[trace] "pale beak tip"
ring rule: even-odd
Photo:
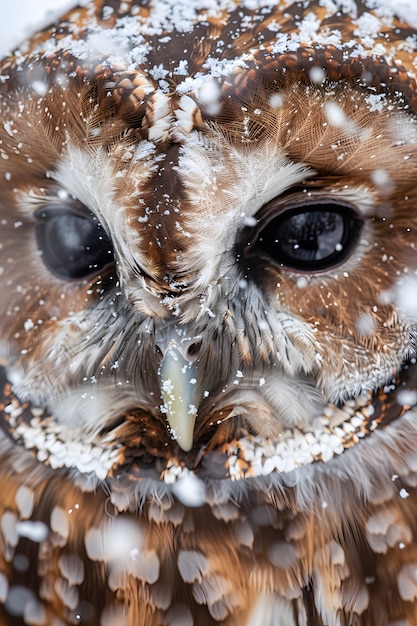
[[[168,414],[168,422],[171,428],[171,431],[173,438],[184,452],[189,452],[193,446],[193,440],[195,420],[195,416],[188,414],[173,415]]]
[[[184,439],[178,438],[176,440],[179,446],[184,452],[188,452],[191,451],[193,445],[193,441],[185,441]]]

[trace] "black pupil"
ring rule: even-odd
[[[69,279],[83,278],[93,274],[101,269],[113,260],[113,254],[112,245],[106,233],[97,219],[94,215],[81,215],[77,213],[63,210],[42,210],[36,215],[40,220],[37,226],[36,231],[38,246],[42,253],[42,257],[47,267],[58,276]]]
[[[251,252],[259,249],[282,265],[294,269],[302,271],[315,271],[327,269],[339,263],[346,258],[356,241],[361,222],[349,207],[327,206],[322,209],[299,209],[287,211],[269,221],[259,234]]]
[[[284,251],[289,255],[291,255],[301,260],[312,261],[321,260],[327,257],[340,247],[342,246],[344,230],[344,225],[342,216],[336,213],[319,211],[313,211],[309,213],[296,214],[281,224],[278,233]]]

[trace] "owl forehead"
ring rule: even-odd
[[[304,2],[279,1],[223,0],[200,2],[185,0],[150,3],[132,0],[125,2],[115,0],[109,5],[99,0],[68,12],[59,22],[35,35],[4,61],[0,71],[8,80],[8,89],[25,82],[25,73],[39,63],[45,67],[45,81],[63,80],[64,75],[83,75],[92,79],[105,78],[127,107],[144,101],[157,90],[176,98],[186,93],[198,102],[204,117],[225,112],[212,106],[215,95],[206,82],[219,83],[224,100],[232,91],[243,103],[258,85],[272,82],[278,84],[284,75],[290,73],[310,81],[312,68],[319,68],[329,80],[353,79],[366,88],[403,94],[405,100],[413,105],[417,104],[414,63],[412,53],[417,47],[414,30],[394,17],[388,8],[371,10],[375,3],[351,0],[348,12],[344,2],[323,2],[315,0]]]
[[[218,58],[231,58],[227,50],[241,54],[263,49],[273,53],[280,53],[313,44],[342,46],[347,45],[352,56],[384,56],[388,58],[406,58],[407,54],[401,54],[402,49],[412,46],[410,39],[414,32],[394,18],[392,11],[386,8],[378,10],[377,3],[358,0],[327,2],[312,0],[305,2],[295,2],[291,0],[203,0],[184,0],[148,3],[141,0],[113,0],[111,4],[100,0],[95,0],[71,10],[55,25],[40,32],[22,46],[15,58],[41,53],[48,56],[65,49],[81,60],[97,53],[109,52],[120,61],[135,65],[155,56],[166,62],[178,62],[175,52],[187,55],[187,50],[178,46],[178,41],[200,43],[189,62],[197,65],[215,52]],[[171,54],[164,57],[165,50],[169,50]]]

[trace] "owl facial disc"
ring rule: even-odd
[[[66,14],[33,34],[0,62],[0,626],[417,626],[417,0],[72,0]]]

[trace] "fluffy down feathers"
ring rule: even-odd
[[[80,624],[91,626],[417,626],[417,544],[416,195],[417,136],[416,31],[377,2],[207,0],[96,2],[72,8],[59,22],[36,34],[0,63],[0,272],[3,278],[0,305],[1,384],[0,419],[0,624],[6,626]]]

